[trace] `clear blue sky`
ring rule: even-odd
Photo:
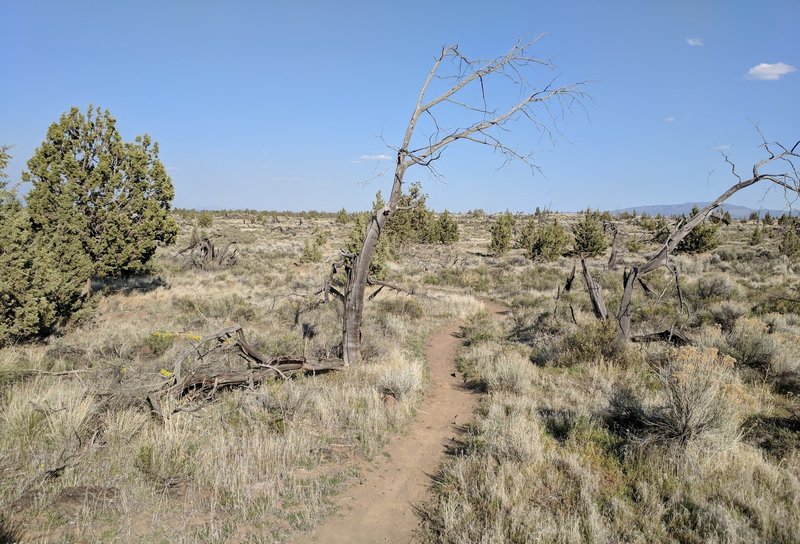
[[[521,163],[497,170],[502,161],[488,149],[460,142],[437,164],[443,180],[431,179],[423,169],[409,171],[407,181],[421,180],[434,209],[531,210],[538,206],[571,211],[589,206],[602,209],[712,199],[732,181],[715,147],[723,146],[744,170],[758,158],[755,121],[769,138],[794,143],[800,136],[800,65],[800,3],[796,1],[591,1],[581,2],[489,1],[297,1],[0,1],[0,144],[12,144],[14,158],[8,173],[16,179],[51,123],[74,104],[84,109],[91,103],[111,110],[125,139],[147,132],[157,141],[176,188],[175,206],[202,208],[309,209],[367,209],[377,189],[388,190],[388,175],[363,183],[386,169],[388,162],[371,160],[398,144],[430,63],[444,44],[458,43],[464,53],[483,58],[502,54],[521,37],[547,33],[534,52],[557,63],[562,83],[589,80],[586,112],[572,112],[560,125],[562,135],[554,147],[521,122],[513,126],[513,141],[535,148],[544,175],[534,175]],[[733,201],[755,207],[783,207],[783,194],[756,189]]]

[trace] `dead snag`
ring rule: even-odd
[[[592,305],[595,316],[599,319],[606,320],[608,316],[600,285],[593,279],[590,273],[584,257],[581,257],[581,261],[584,278]]]
[[[620,236],[619,228],[615,224],[611,223],[606,223],[605,225],[607,230],[611,230],[612,234],[611,254],[608,263],[608,269],[611,270],[615,269],[617,265],[618,253],[617,249]]]
[[[576,274],[576,266],[574,264],[570,275],[567,279],[563,288],[563,293],[570,293]],[[558,308],[562,292],[562,288],[559,286],[555,300],[554,315],[555,320],[558,321]],[[577,325],[574,309],[571,300],[568,301],[572,322]]]
[[[682,308],[684,303],[677,272],[669,261],[669,256],[675,251],[682,240],[698,225],[719,208],[730,197],[740,191],[763,181],[775,184],[789,192],[800,193],[800,174],[796,162],[800,154],[800,140],[790,148],[778,142],[768,143],[759,130],[762,141],[761,147],[768,156],[752,166],[752,177],[744,178],[738,173],[734,164],[726,153],[721,153],[732,174],[737,181],[704,208],[686,220],[679,223],[669,235],[660,250],[643,264],[625,271],[623,278],[623,292],[617,317],[618,321],[617,335],[619,339],[627,341],[631,339],[630,307],[634,288],[638,278],[662,266],[667,267],[675,276],[679,300]],[[777,169],[766,173],[765,168]]]

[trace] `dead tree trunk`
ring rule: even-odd
[[[608,316],[600,285],[592,278],[584,257],[581,257],[581,261],[584,278],[592,305],[595,316],[599,319],[606,320]]]
[[[611,247],[611,252],[608,263],[608,270],[613,270],[617,267],[618,252],[617,248],[619,239],[619,228],[615,225],[611,223],[607,223],[607,228],[612,231],[612,235],[613,235]]]
[[[373,214],[367,227],[359,254],[348,256],[344,268],[346,275],[344,292],[338,293],[344,304],[342,327],[342,355],[345,366],[361,361],[361,330],[366,289],[369,282],[370,267],[385,225],[399,209],[404,177],[410,166],[422,166],[433,170],[433,163],[440,158],[445,147],[459,140],[465,140],[484,145],[504,154],[507,160],[519,159],[536,168],[530,161],[530,155],[521,155],[514,149],[503,144],[497,133],[507,123],[523,117],[531,121],[536,128],[546,134],[551,135],[548,125],[538,117],[536,106],[541,104],[548,120],[553,103],[563,108],[584,96],[576,89],[580,84],[554,87],[550,78],[542,87],[534,87],[523,74],[530,69],[544,66],[553,68],[547,61],[532,57],[528,51],[539,38],[516,45],[505,55],[486,62],[472,61],[463,56],[457,46],[445,47],[435,61],[422,86],[417,102],[406,129],[401,146],[396,151],[396,161],[390,198],[384,207]],[[485,84],[488,79],[497,80],[497,84],[510,84],[523,99],[511,107],[496,109],[488,104]],[[469,121],[453,129],[444,129],[436,122],[437,112],[443,107],[456,107]],[[418,148],[413,146],[415,128],[422,119],[430,123],[429,134]],[[459,94],[466,87],[471,87],[479,98],[473,101]],[[440,70],[455,70],[455,73],[441,74]],[[431,99],[427,98],[429,92],[439,94]],[[432,87],[443,86],[435,91]]]

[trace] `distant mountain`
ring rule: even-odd
[[[635,211],[639,214],[646,213],[652,216],[659,214],[666,216],[671,216],[688,215],[694,206],[696,206],[701,209],[709,204],[709,202],[690,202],[680,204],[662,205],[638,206],[611,211],[612,214],[629,213]],[[762,218],[768,211],[773,217],[778,217],[783,214],[788,212],[785,210],[770,210],[764,209],[756,210],[743,206],[728,204],[722,204],[721,209],[730,213],[734,219],[745,219],[749,217],[752,212],[758,212]],[[793,210],[791,215],[798,215],[799,210]]]

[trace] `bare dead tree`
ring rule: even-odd
[[[737,171],[735,165],[727,154],[722,153],[724,159],[737,181],[712,202],[684,222],[679,223],[658,252],[641,265],[625,269],[623,275],[623,292],[616,318],[618,323],[617,332],[618,338],[626,341],[631,339],[631,305],[634,288],[637,282],[644,286],[640,277],[663,266],[667,268],[675,275],[679,298],[683,304],[677,272],[670,260],[670,256],[686,236],[724,202],[737,192],[761,182],[772,183],[789,192],[800,193],[800,175],[795,164],[800,156],[800,140],[789,148],[777,142],[768,143],[759,130],[762,140],[761,147],[767,156],[753,166],[751,177],[744,178]]]
[[[361,329],[366,288],[371,282],[369,271],[381,235],[387,223],[400,208],[404,178],[410,167],[421,166],[436,174],[434,165],[447,147],[458,141],[467,141],[485,146],[504,156],[504,163],[517,158],[538,171],[531,154],[523,154],[500,139],[510,123],[522,119],[531,123],[544,137],[552,139],[555,132],[557,116],[581,101],[584,95],[580,90],[583,83],[556,85],[557,77],[552,76],[554,67],[548,60],[535,57],[529,52],[541,36],[530,41],[518,43],[504,55],[487,61],[473,60],[463,55],[457,45],[444,47],[434,62],[423,84],[400,146],[396,150],[395,168],[390,196],[384,207],[373,214],[367,226],[361,250],[356,254],[343,256],[340,266],[345,272],[346,280],[342,291],[326,289],[344,303],[342,353],[345,366],[361,360]],[[496,102],[500,88],[513,89],[515,99],[505,104]],[[551,76],[539,83],[528,79],[544,68]],[[423,123],[429,133],[421,138],[418,134]],[[445,123],[456,122],[455,128],[446,128]]]

